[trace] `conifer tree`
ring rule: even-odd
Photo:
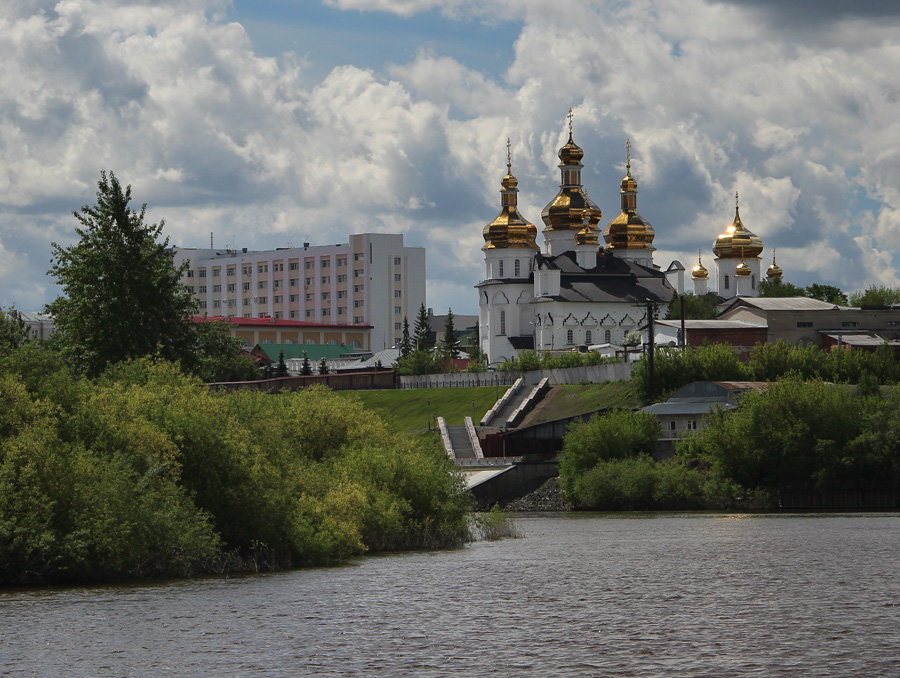
[[[308,376],[312,374],[312,368],[307,354],[304,352],[303,362],[301,368],[301,375]]]
[[[289,373],[286,364],[284,360],[284,354],[282,350],[279,354],[279,358],[276,369],[275,374],[276,377],[285,377],[289,376]]]
[[[318,375],[324,375],[328,374],[328,367],[327,362],[325,357],[323,356],[320,360],[318,367]]]
[[[444,328],[442,343],[442,347],[447,356],[454,360],[459,358],[459,340],[455,337],[454,316],[452,312],[452,308],[448,308],[448,313]]]
[[[412,349],[408,320],[406,316],[404,316],[401,341],[399,347],[399,357],[404,358],[409,355]]]
[[[427,312],[423,302],[418,312],[414,326],[413,340],[415,345],[415,350],[427,350],[433,346],[431,339]]]

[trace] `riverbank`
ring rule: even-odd
[[[559,512],[572,511],[574,508],[571,502],[566,499],[563,493],[559,476],[547,480],[535,490],[505,505],[504,510],[512,512]]]

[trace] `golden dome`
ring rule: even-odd
[[[782,277],[783,273],[782,269],[777,265],[775,257],[775,251],[773,247],[773,260],[772,264],[768,268],[766,274],[768,279],[779,279]]]
[[[751,271],[749,267],[742,258],[740,262],[736,265],[735,275],[741,277],[746,277],[751,275]]]
[[[609,249],[651,249],[655,233],[653,227],[636,212],[637,181],[632,177],[630,170],[630,139],[626,143],[626,175],[620,184],[621,210],[620,214],[609,223],[604,230],[604,238]]]
[[[713,246],[713,251],[718,258],[730,258],[757,257],[763,250],[763,242],[758,236],[752,233],[744,227],[739,215],[738,194],[736,193],[736,203],[735,218],[732,224],[726,228],[724,232],[718,236]]]
[[[577,245],[597,245],[599,241],[598,233],[591,222],[592,218],[592,212],[589,208],[584,211],[583,224],[582,229],[577,232],[575,238]]]
[[[589,211],[589,219],[592,226],[596,227],[602,217],[601,209],[588,198],[582,187],[580,173],[582,166],[580,162],[583,156],[583,150],[575,144],[572,137],[572,112],[570,108],[569,115],[569,141],[559,150],[561,177],[561,185],[558,194],[542,210],[542,220],[548,230],[570,230],[579,232],[582,228],[585,210]]]
[[[539,249],[536,243],[537,229],[533,224],[522,217],[517,208],[517,187],[518,181],[511,173],[511,166],[510,143],[508,138],[507,143],[507,173],[501,181],[501,210],[498,216],[482,230],[485,244],[481,249],[485,250],[495,248],[518,248]]]
[[[708,270],[703,266],[701,258],[701,254],[698,249],[698,263],[692,267],[692,279],[708,279],[709,274]]]

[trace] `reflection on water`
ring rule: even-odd
[[[347,676],[368,674],[422,676],[900,676],[900,584],[898,578],[900,515],[777,515],[579,514],[524,517],[517,521],[523,539],[474,544],[457,551],[371,557],[347,567],[298,571],[271,575],[145,585],[7,592],[0,594],[0,676]]]

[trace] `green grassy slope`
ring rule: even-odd
[[[495,402],[497,390],[492,386],[483,387],[419,389],[401,390],[375,390],[336,392],[340,394],[349,393],[361,401],[366,408],[375,411],[385,419],[394,430],[425,430],[428,417],[430,399],[430,410],[433,417],[442,416],[446,419],[448,425],[463,425],[465,416],[472,416],[474,400],[475,420],[476,424]],[[508,387],[501,387],[498,392],[502,395]]]
[[[621,381],[595,384],[557,386],[552,388],[546,397],[523,421],[519,426],[526,426],[610,407],[634,408],[640,405],[631,381]]]

